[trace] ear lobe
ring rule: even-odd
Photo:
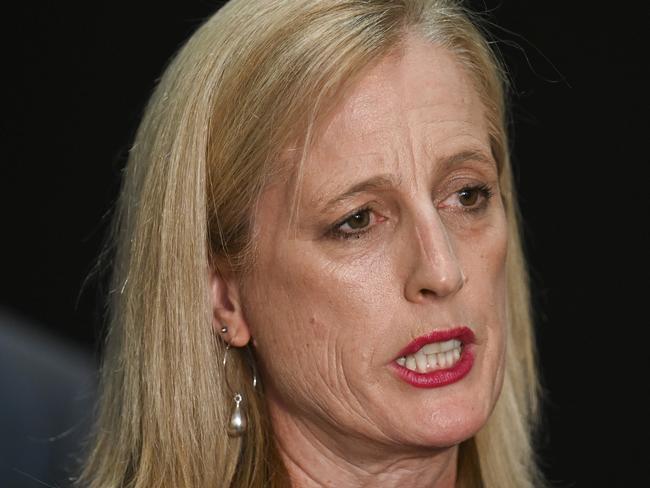
[[[214,332],[230,345],[234,347],[243,347],[248,343],[251,337],[249,327],[245,320],[241,305],[239,285],[232,274],[226,274],[211,267],[210,273],[213,325]],[[224,332],[221,331],[224,327],[228,329]]]

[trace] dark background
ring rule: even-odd
[[[506,0],[471,3],[480,10],[488,10],[497,27],[492,26],[513,78],[513,145],[531,270],[546,402],[540,439],[545,473],[558,486],[649,486],[650,364],[647,341],[648,251],[649,76],[648,31],[650,16],[645,2],[607,3],[597,8],[595,2],[538,2]],[[39,0],[17,4],[3,12],[2,105],[0,194],[2,209],[0,306],[41,323],[43,330],[96,354],[102,315],[101,290],[96,279],[84,283],[101,248],[126,155],[145,102],[171,54],[220,3],[216,1],[130,2],[121,0],[78,3]]]

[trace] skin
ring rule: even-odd
[[[264,190],[254,221],[259,253],[253,274],[242,282],[233,276],[214,276],[215,328],[226,322],[230,328],[224,339],[240,347],[252,339],[259,361],[277,442],[295,486],[451,487],[455,484],[458,444],[474,435],[486,422],[498,397],[503,377],[506,325],[505,271],[507,223],[499,192],[497,167],[491,155],[485,111],[468,75],[449,52],[410,34],[402,50],[368,68],[340,102],[324,125],[305,166],[295,226],[289,225],[292,182],[277,183]],[[464,325],[476,333],[475,362],[469,374],[456,383],[436,388],[416,388],[399,379],[392,367],[400,351],[415,338],[434,331]],[[339,232],[367,232],[344,239],[331,229],[353,213],[370,206],[339,228]],[[376,185],[340,199],[351,186],[374,179]],[[489,186],[491,197],[478,190],[463,189]]]

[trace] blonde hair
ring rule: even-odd
[[[460,446],[458,487],[529,487],[538,483],[530,438],[536,411],[537,384],[527,281],[519,234],[518,217],[507,144],[503,70],[488,43],[462,6],[451,0],[266,0],[262,2],[232,0],[200,27],[169,65],[148,105],[129,158],[114,225],[115,256],[110,307],[110,324],[105,348],[97,429],[79,485],[92,487],[193,487],[216,486],[247,487],[289,486],[288,476],[276,451],[262,391],[251,391],[249,370],[243,357],[231,356],[230,382],[243,390],[250,419],[248,432],[243,438],[229,438],[225,430],[232,401],[222,365],[225,347],[213,332],[209,291],[209,269],[225,261],[244,274],[254,261],[254,243],[249,232],[252,214],[262,189],[283,171],[280,151],[299,140],[308,149],[317,123],[343,88],[359,72],[397,47],[407,32],[415,32],[454,53],[470,75],[486,107],[493,153],[498,164],[509,226],[507,273],[509,326],[506,369],[502,392],[486,427]]]

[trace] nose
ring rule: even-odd
[[[462,288],[466,280],[460,262],[455,253],[449,233],[437,212],[432,213],[414,223],[412,244],[406,252],[409,257],[409,272],[405,286],[405,295],[408,301],[419,303],[435,297],[441,298],[455,294]]]

